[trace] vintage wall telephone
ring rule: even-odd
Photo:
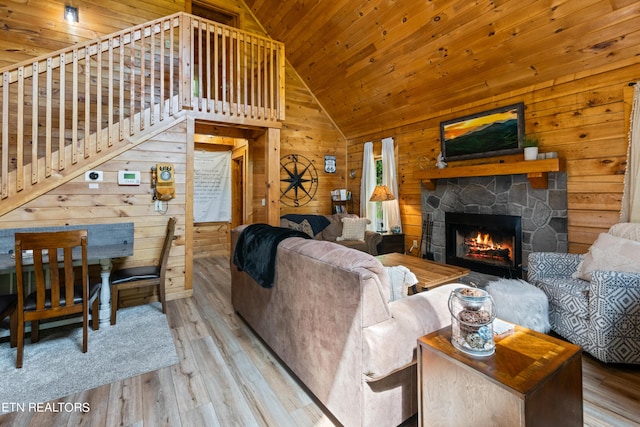
[[[152,188],[154,188],[154,200],[160,200],[165,201],[170,200],[175,197],[174,166],[170,163],[160,163],[151,168],[152,176]]]

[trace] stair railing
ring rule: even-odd
[[[30,200],[28,188],[38,188],[37,194],[48,188],[44,182],[59,184],[78,174],[83,167],[124,144],[129,144],[156,129],[173,116],[188,111],[203,119],[267,126],[284,118],[284,48],[282,44],[266,38],[184,13],[177,13],[28,61],[1,69],[0,94],[0,200],[18,196],[23,203]]]

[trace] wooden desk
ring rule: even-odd
[[[384,266],[395,266],[402,265],[410,269],[416,276],[419,281],[420,291],[430,289],[448,283],[453,283],[459,278],[468,275],[470,270],[466,268],[440,263],[408,255],[396,253],[391,253],[377,256],[377,257]]]
[[[10,255],[13,251],[16,232],[60,231],[64,230],[83,229],[88,229],[88,241],[87,252],[89,264],[100,264],[102,284],[100,294],[100,327],[110,326],[111,298],[109,277],[110,277],[112,259],[133,255],[134,229],[133,223],[116,223],[112,224],[95,224],[14,229],[0,230],[0,274],[10,274],[15,273],[15,259]],[[15,286],[10,278],[8,288],[9,293],[16,292],[10,287]],[[80,258],[80,252],[76,255]]]
[[[516,325],[515,330],[496,337],[496,351],[492,356],[475,357],[455,349],[451,343],[451,328],[447,327],[418,339],[418,378],[419,426],[539,426],[583,426],[581,347]]]

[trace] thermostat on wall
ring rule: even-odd
[[[118,185],[140,185],[140,171],[133,171],[120,170],[118,173]]]

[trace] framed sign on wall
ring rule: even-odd
[[[336,156],[330,155],[325,155],[324,158],[324,169],[325,173],[336,173]]]

